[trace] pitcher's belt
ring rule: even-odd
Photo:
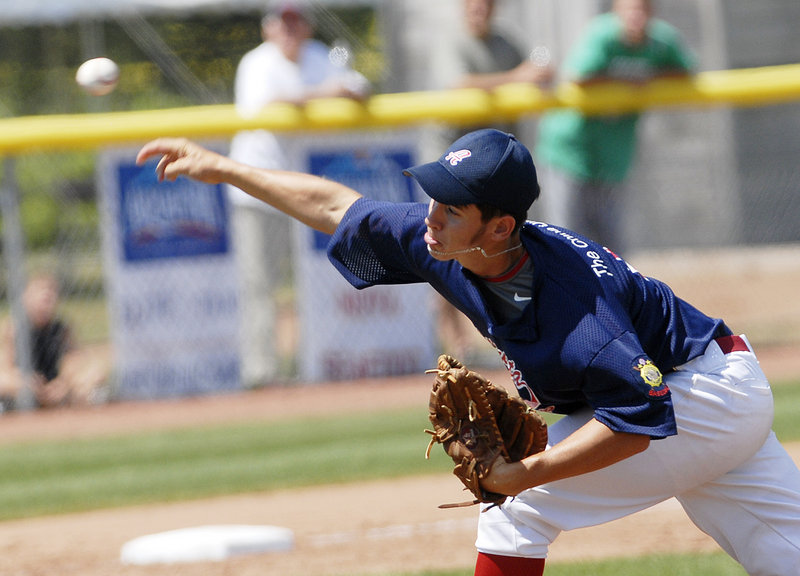
[[[715,338],[715,341],[719,346],[722,352],[727,355],[732,352],[739,351],[750,351],[750,350],[745,340],[741,337],[737,335],[732,335]]]

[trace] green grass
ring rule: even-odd
[[[775,412],[773,428],[781,442],[787,442],[800,440],[800,382],[784,383],[773,386],[773,392],[775,404]]]
[[[259,423],[209,428],[198,428],[97,439],[6,445],[0,451],[0,520],[135,504],[201,498],[210,496],[437,472],[449,469],[450,465],[446,458],[423,459],[428,437],[422,431],[427,425],[426,415],[415,409],[361,417],[331,418],[323,420]]]
[[[658,575],[681,576],[747,576],[741,566],[725,554],[669,555],[657,555],[600,562],[588,562],[573,564],[553,564],[546,569],[547,576],[645,576]]]

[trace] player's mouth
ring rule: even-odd
[[[428,231],[424,236],[424,240],[427,245],[427,250],[433,257],[438,258],[448,255],[448,252],[444,249],[442,244]]]
[[[424,235],[424,240],[429,247],[432,246],[436,246],[440,245],[439,241],[437,240],[432,236],[430,231],[426,231]]]

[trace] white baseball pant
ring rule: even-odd
[[[652,442],[646,451],[606,468],[588,474],[535,487],[480,515],[476,546],[480,552],[497,555],[546,558],[548,547],[562,531],[600,524],[635,513],[675,496],[694,523],[710,536],[752,576],[783,576],[800,573],[800,471],[772,432],[773,406],[771,389],[746,338],[741,337],[749,350],[724,353],[716,342],[712,342],[704,354],[664,376],[672,394],[679,434]],[[559,419],[549,430],[551,445],[560,441],[593,417],[590,409]]]

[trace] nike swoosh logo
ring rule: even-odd
[[[514,301],[519,302],[527,301],[532,300],[532,297],[522,297],[518,295],[515,291],[514,296]]]

